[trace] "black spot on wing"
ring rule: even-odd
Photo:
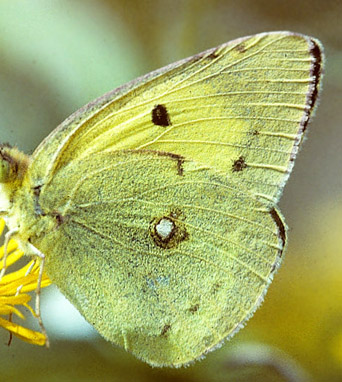
[[[199,304],[196,304],[194,305],[189,308],[189,312],[193,314],[198,311],[199,307]]]
[[[171,121],[166,106],[161,104],[159,104],[155,106],[152,111],[152,120],[153,124],[160,126],[166,127],[171,125]]]
[[[168,324],[164,325],[164,326],[161,331],[161,336],[165,336],[170,329],[171,329],[171,325]]]
[[[232,166],[232,171],[235,172],[239,172],[246,168],[247,166],[246,161],[245,163],[245,158],[242,156],[241,156],[236,160],[235,160]]]

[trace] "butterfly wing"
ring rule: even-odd
[[[33,155],[25,185],[33,203],[30,216],[41,215],[36,227],[31,225],[32,219],[27,220],[26,232],[31,232],[30,241],[47,256],[47,273],[103,336],[127,349],[153,365],[180,365],[191,361],[217,345],[223,338],[231,336],[254,311],[261,301],[279,261],[285,242],[285,227],[274,205],[290,172],[318,93],[322,58],[320,43],[311,38],[286,32],[277,32],[257,35],[234,41],[154,72],[108,94],[77,112],[67,120],[42,143]]]
[[[123,86],[91,103],[64,122],[34,153],[36,176],[49,181],[60,167],[71,160],[107,150],[130,149],[145,149],[172,152],[211,167],[229,176],[248,190],[272,202],[276,202],[288,177],[317,97],[321,72],[322,56],[320,43],[312,38],[287,32],[274,32],[261,34],[233,41],[166,67]],[[48,147],[52,139],[55,143],[54,149]]]
[[[31,238],[31,242],[46,254],[48,275],[71,301],[105,338],[124,347],[152,365],[181,365],[196,359],[236,332],[260,304],[275,270],[279,265],[285,239],[285,230],[277,211],[267,209],[254,197],[242,191],[226,177],[176,155],[158,152],[136,151],[100,152],[63,167],[49,185],[41,188],[39,203],[44,215],[54,226],[50,231]]]

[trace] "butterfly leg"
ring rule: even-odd
[[[11,238],[14,234],[18,232],[18,229],[12,229],[5,234],[4,248],[3,265],[3,266],[0,273],[0,282],[6,271],[7,267],[6,263],[8,255],[8,245]]]
[[[36,262],[36,260],[34,260],[29,267],[25,273],[25,277],[27,277],[31,272]],[[15,293],[16,297],[20,293],[22,288],[23,288],[23,284],[18,287],[17,288],[16,295]]]
[[[48,349],[49,346],[49,341],[46,330],[43,323],[41,316],[40,298],[41,292],[41,286],[43,274],[45,263],[45,255],[37,249],[37,248],[30,244],[30,248],[32,255],[37,256],[40,260],[40,265],[36,291],[35,311],[42,334],[45,336],[46,340],[46,344],[45,344]]]

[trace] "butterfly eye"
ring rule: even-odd
[[[0,181],[1,183],[5,183],[9,180],[10,176],[9,177],[10,171],[10,166],[8,161],[6,161],[2,156],[0,164]]]
[[[9,148],[1,147],[0,150],[0,182],[2,183],[6,183],[14,180],[18,171],[18,164],[14,157],[7,151],[11,151],[13,149]]]

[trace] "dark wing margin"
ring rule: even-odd
[[[273,274],[275,270],[279,267],[283,253],[286,247],[287,241],[287,229],[285,224],[280,214],[277,210],[277,209],[273,207],[269,212],[275,223],[277,227],[278,232],[277,235],[279,240],[279,244],[281,244],[276,260],[271,270],[271,274]]]
[[[308,112],[308,117],[306,121],[303,126],[303,132],[305,131],[311,115],[319,95],[319,89],[318,85],[320,82],[323,73],[322,58],[323,53],[322,50],[322,46],[319,46],[315,40],[311,39],[312,46],[310,50],[311,55],[315,58],[311,70],[311,74],[314,79],[311,87],[311,91],[308,94],[307,100],[307,104],[311,106]]]

